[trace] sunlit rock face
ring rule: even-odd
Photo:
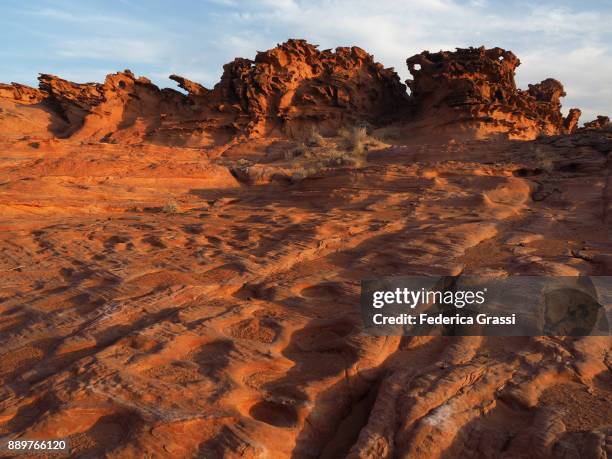
[[[241,112],[246,115],[244,130],[251,136],[261,136],[276,130],[289,134],[313,124],[323,131],[335,130],[342,125],[363,121],[379,124],[384,120],[388,120],[406,105],[408,100],[406,89],[393,69],[386,69],[369,54],[357,47],[340,47],[335,50],[320,50],[303,40],[291,40],[271,50],[258,53],[254,61],[237,59],[226,65],[220,83],[216,85],[211,96],[221,103],[236,102]]]
[[[498,133],[507,134],[510,138],[531,139],[541,135],[549,135],[570,132],[575,129],[580,112],[573,109],[565,120],[562,116],[560,98],[566,96],[562,84],[550,77],[538,84],[530,85],[527,91],[517,89],[514,79],[515,70],[521,62],[512,52],[497,48],[479,48],[458,49],[454,52],[444,51],[433,53],[426,51],[407,59],[407,65],[414,79],[407,81],[416,108],[415,119],[429,119],[432,128],[441,128],[471,131],[480,136]]]
[[[333,50],[321,50],[303,40],[292,39],[267,51],[258,52],[254,59],[237,58],[224,66],[220,81],[211,89],[179,75],[169,75],[183,91],[158,87],[145,77],[137,77],[129,70],[108,75],[103,83],[74,83],[52,75],[40,74],[38,89],[18,84],[0,84],[0,102],[8,112],[23,120],[21,131],[40,134],[47,130],[50,137],[124,144],[148,143],[188,147],[220,148],[250,138],[300,138],[315,130],[325,135],[334,135],[343,127],[361,125],[377,128],[392,125],[417,136],[441,136],[460,138],[485,138],[495,136],[526,140],[544,136],[573,133],[577,128],[581,112],[578,108],[571,108],[565,118],[561,112],[561,98],[565,96],[563,85],[551,77],[522,90],[516,87],[514,76],[520,61],[512,52],[497,48],[458,48],[454,51],[423,52],[407,59],[408,68],[413,77],[402,84],[396,72],[375,61],[374,57],[358,47],[340,47]],[[589,130],[604,127],[610,122],[604,115],[586,125]],[[15,130],[15,118],[3,118],[0,122],[5,131]]]
[[[0,97],[21,104],[41,103],[39,109],[49,111],[55,119],[52,128],[54,136],[120,143],[148,142],[184,146],[210,146],[221,145],[241,137],[284,136],[293,137],[314,128],[329,134],[335,133],[341,126],[368,123],[378,126],[393,119],[408,105],[408,95],[396,72],[385,68],[369,54],[357,47],[342,47],[335,50],[321,50],[303,40],[290,40],[273,49],[258,53],[254,60],[239,58],[225,65],[220,82],[211,90],[178,75],[170,75],[187,94],[170,89],[160,89],[145,77],[136,77],[128,70],[107,76],[104,83],[74,83],[52,75],[41,74],[39,90],[16,84],[0,86]]]

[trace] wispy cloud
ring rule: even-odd
[[[50,8],[39,8],[41,9],[30,10],[27,12],[31,15],[38,16],[51,20],[76,23],[81,25],[94,24],[102,24],[106,26],[113,25],[128,26],[149,27],[149,25],[142,21],[130,18],[99,13],[77,12],[73,10]]]
[[[101,38],[97,39],[71,40],[60,43],[56,53],[63,57],[104,60],[110,60],[112,59],[137,63],[150,63],[157,62],[164,54],[166,50],[164,44],[160,43],[153,43],[139,40],[127,39],[110,39]]]

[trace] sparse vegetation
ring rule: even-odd
[[[365,151],[365,145],[368,138],[367,128],[364,126],[356,126],[350,129],[342,128],[338,133],[343,140],[345,144],[345,148],[349,151],[354,155],[359,156],[363,155]]]
[[[307,156],[305,155],[310,152],[310,150],[304,143],[300,143],[291,150],[287,151],[285,154],[285,159],[291,159],[303,156]]]
[[[366,161],[366,154],[369,149],[383,147],[387,145],[369,135],[367,126],[361,125],[352,127],[340,129],[335,137],[324,138],[315,129],[311,130],[309,135],[304,142],[299,143],[292,149],[287,151],[284,156],[286,160],[294,160],[291,167],[292,171],[291,176],[292,181],[298,181],[330,168],[341,167],[361,167]]]
[[[162,208],[163,213],[173,214],[177,213],[178,209],[178,207],[177,203],[173,200],[168,200]]]
[[[402,138],[402,131],[400,127],[391,125],[376,130],[374,134],[376,138],[386,143],[392,143],[397,141]]]
[[[549,173],[553,171],[554,165],[552,159],[547,155],[541,147],[536,146],[534,153],[536,167],[544,171]]]
[[[321,167],[317,167],[317,165],[313,165],[309,167],[299,167],[293,170],[291,177],[291,181],[296,182],[300,181],[306,178],[315,175],[323,169]]]
[[[313,147],[323,146],[325,142],[323,136],[319,133],[315,127],[311,127],[310,133],[307,139],[307,145]]]
[[[344,151],[332,150],[328,155],[322,162],[327,166],[351,166],[355,167],[361,165],[363,161],[363,157],[356,157],[354,153],[350,151],[348,152]]]

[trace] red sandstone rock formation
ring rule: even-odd
[[[393,114],[404,107],[408,99],[405,88],[394,71],[375,62],[373,57],[358,47],[339,47],[334,53],[330,50],[319,51],[316,46],[311,45],[302,40],[290,40],[272,50],[258,53],[254,61],[239,58],[225,66],[221,82],[215,87],[212,97],[218,100],[238,103],[242,114],[247,114],[245,131],[252,135],[264,135],[280,127],[285,133],[293,133],[314,122],[325,130],[336,129],[344,124],[365,120],[374,123]]]
[[[573,108],[566,119],[562,117],[560,100],[565,94],[562,84],[556,80],[549,78],[538,84],[530,85],[527,91],[517,89],[514,79],[515,69],[521,62],[512,52],[497,48],[487,49],[480,47],[433,53],[426,51],[406,60],[414,80],[407,80],[416,108],[416,119],[426,118],[437,127],[450,126],[453,130],[458,127],[487,134],[494,132],[506,133],[512,138],[530,139],[542,134],[547,135],[570,132],[575,129],[580,112]]]
[[[18,85],[2,85],[0,96],[17,101],[42,101],[65,122],[57,135],[86,139],[137,143],[146,140],[162,143],[206,145],[212,143],[225,143],[234,136],[260,137],[271,134],[282,135],[295,135],[314,125],[325,131],[334,132],[342,125],[365,121],[377,123],[390,117],[407,104],[408,96],[396,73],[375,62],[372,56],[357,47],[321,51],[302,40],[291,40],[269,51],[258,53],[254,61],[239,58],[226,65],[220,82],[211,90],[178,75],[169,76],[188,92],[187,96],[170,89],[160,89],[145,78],[137,78],[128,70],[108,76],[103,84],[90,83],[76,84],[51,75],[40,75],[40,90]]]
[[[610,126],[610,118],[607,116],[598,115],[596,119],[585,123],[584,126],[585,129],[601,129]]]
[[[391,72],[372,63],[358,48],[321,52],[303,42],[290,42],[251,61],[241,58],[227,65],[221,82],[212,91],[179,76],[172,77],[188,94],[160,88],[128,71],[109,75],[103,84],[74,84],[49,75],[41,75],[41,90],[19,85],[0,85],[0,404],[0,438],[67,439],[74,457],[341,458],[604,458],[612,449],[612,341],[609,336],[574,337],[378,336],[365,334],[359,315],[359,279],[397,275],[600,276],[612,273],[612,132],[604,128],[605,118],[576,132],[517,143],[499,139],[441,142],[435,132],[443,120],[451,128],[526,135],[574,128],[580,113],[574,109],[564,121],[557,115],[563,88],[553,79],[519,92],[514,86],[513,71],[519,61],[507,52],[496,65],[489,51],[452,62],[429,60],[413,83],[413,95],[407,101]],[[276,138],[314,125],[322,129],[401,111],[406,104],[406,130],[394,142],[363,141],[365,161],[336,137],[308,143],[308,155],[291,150],[297,142]],[[191,146],[219,145],[246,134],[269,136],[230,145],[215,157]],[[427,129],[424,141],[413,138],[418,122]],[[525,297],[526,307],[539,308],[539,301]],[[453,69],[437,74],[437,64]]]
[[[168,77],[172,80],[176,81],[180,88],[184,89],[186,91],[192,96],[206,96],[210,94],[210,90],[209,90],[200,84],[187,79],[181,76],[173,74]]]
[[[0,84],[0,98],[10,99],[23,104],[33,104],[41,102],[45,98],[46,94],[45,92],[28,86],[16,83],[8,84]]]
[[[73,83],[51,75],[41,74],[39,90],[18,84],[0,85],[0,105],[24,120],[20,133],[40,135],[48,129],[50,136],[69,137],[80,140],[126,143],[143,143],[198,147],[222,146],[238,138],[277,137],[297,137],[314,127],[326,134],[333,134],[342,126],[364,122],[381,126],[401,117],[407,124],[406,129],[429,134],[447,131],[454,136],[462,131],[469,137],[483,137],[495,134],[522,139],[573,132],[577,125],[581,110],[571,109],[567,118],[562,117],[560,100],[565,94],[561,83],[553,79],[547,79],[524,90],[516,89],[514,72],[520,61],[512,52],[497,48],[471,48],[448,52],[431,53],[426,51],[407,60],[409,69],[415,79],[406,81],[413,93],[409,96],[394,69],[386,69],[359,47],[344,47],[322,51],[302,40],[290,40],[271,50],[258,53],[254,60],[238,58],[226,65],[220,81],[212,90],[178,75],[170,76],[188,95],[171,89],[161,89],[143,77],[138,78],[128,70],[107,76],[104,83]],[[29,111],[23,112],[23,105],[35,105],[38,112]],[[604,125],[605,121],[594,121],[589,127]],[[9,127],[0,122],[7,129],[15,129],[14,116]]]

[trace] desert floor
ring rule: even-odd
[[[271,180],[249,184],[237,180],[227,167],[241,157],[264,168],[277,166],[272,153],[283,148],[270,141],[247,149],[237,146],[209,158],[199,149],[5,139],[0,150],[0,437],[69,438],[73,454],[80,457],[458,457],[540,457],[605,452],[611,445],[612,405],[611,338],[371,337],[360,332],[359,295],[361,279],[389,275],[491,274],[612,275],[612,166],[591,135],[577,135],[531,142],[473,141],[432,144],[410,142],[372,150],[362,167],[331,167],[299,180]]]

